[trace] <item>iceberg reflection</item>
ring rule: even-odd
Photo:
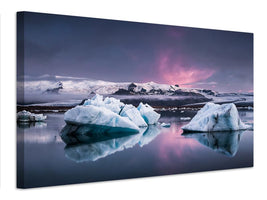
[[[229,157],[234,157],[238,150],[241,137],[241,136],[244,131],[235,131],[233,132],[216,132],[202,133],[204,132],[198,133],[183,133],[182,135],[188,138],[192,138],[196,140],[203,145],[208,147],[215,151],[216,152],[223,154]]]
[[[18,128],[22,128],[22,129],[34,127],[37,128],[44,128],[48,125],[47,124],[46,122],[27,122],[23,121],[25,122],[17,122],[17,124]]]
[[[157,137],[160,133],[160,129],[156,126],[152,126],[141,128],[140,129],[139,133],[133,135],[133,134],[119,132],[113,131],[108,133],[104,131],[105,127],[101,131],[101,126],[98,130],[98,134],[95,135],[96,127],[92,127],[87,125],[78,126],[66,125],[61,132],[61,137],[63,141],[67,144],[64,150],[66,157],[78,163],[89,161],[95,161],[120,151],[134,147],[137,143],[141,147],[149,143]],[[94,132],[92,135],[92,130]]]

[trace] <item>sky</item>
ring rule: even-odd
[[[18,67],[18,75],[37,77],[48,74],[52,76],[61,76],[80,77],[107,81],[122,82],[146,82],[153,81],[158,83],[177,84],[183,87],[202,88],[225,92],[253,92],[253,34],[227,31],[151,24],[99,19],[32,13],[26,11],[23,15],[19,14],[18,21],[18,44],[24,44],[24,48],[18,48],[18,63],[24,62],[24,69]]]

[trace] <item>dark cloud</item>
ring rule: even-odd
[[[240,90],[247,91],[253,89],[253,35],[248,33],[233,32],[160,25],[88,18],[74,17],[33,13],[25,12],[24,17],[24,60],[25,66],[24,75],[39,76],[45,74],[78,77],[83,77],[113,81],[134,81],[138,82],[149,81],[168,83],[176,82],[179,84],[190,85],[194,87],[203,86],[208,88],[212,84],[198,84],[216,82],[213,86],[216,90],[227,91],[236,91]],[[164,64],[162,58],[166,59]]]

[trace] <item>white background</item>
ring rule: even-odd
[[[44,1],[36,0],[4,1],[0,0],[1,26],[1,117],[1,178],[0,199],[45,199],[49,198],[74,199],[82,198],[101,199],[199,199],[267,199],[267,159],[266,152],[267,130],[264,129],[266,122],[266,82],[267,50],[266,52],[267,39],[266,6],[263,1],[248,1],[242,0],[231,1],[225,0],[220,2],[212,0],[192,1],[170,1],[166,0],[159,3],[155,1],[128,1],[124,0],[116,1],[103,1],[99,0],[94,2],[77,0],[69,1],[48,0]],[[166,24],[250,32],[254,32],[254,78],[255,105],[254,168],[240,169],[169,176],[97,183],[53,187],[36,189],[22,190],[16,189],[16,132],[15,128],[16,84],[16,20],[15,15],[16,11],[32,11],[102,18]]]

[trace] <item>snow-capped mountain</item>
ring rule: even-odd
[[[83,95],[94,94],[111,95],[109,94],[122,95],[168,95],[173,96],[178,95],[193,96],[212,95],[214,96],[218,93],[212,90],[200,89],[182,88],[177,85],[160,84],[153,82],[140,83],[128,82],[113,82],[97,80],[87,79],[79,79],[70,77],[68,78],[55,76],[54,80],[50,79],[46,80],[40,80],[36,79],[32,80],[27,80],[17,83],[21,90],[24,86],[24,92],[29,94],[33,93],[64,94],[78,94]]]
[[[179,87],[179,85],[175,85],[161,84],[153,82],[140,83],[132,82],[114,82],[73,77],[53,76],[45,75],[47,76],[35,77],[24,77],[22,81],[18,81],[17,88],[18,86],[18,104],[26,104],[47,103],[56,101],[60,104],[73,104],[73,100],[76,100],[76,103],[81,102],[82,99],[87,99],[91,97],[95,94],[100,94],[106,96],[111,96],[115,95],[126,103],[137,104],[141,101],[149,103],[154,106],[159,106],[163,104],[166,106],[170,106],[201,103],[212,101],[217,103],[228,102],[247,102],[250,106],[253,102],[253,93],[249,94],[233,93],[220,93],[209,89],[187,88]]]

